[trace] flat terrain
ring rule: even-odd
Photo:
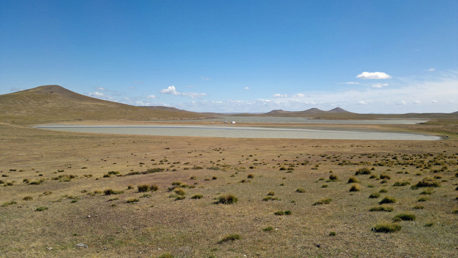
[[[457,257],[458,227],[457,222],[458,140],[440,141],[373,141],[203,138],[180,137],[102,135],[45,131],[11,124],[0,124],[0,256],[13,257],[150,256],[169,254],[179,257],[253,257],[344,256],[387,257],[402,256]],[[217,205],[218,197],[231,194],[239,200],[231,204],[231,198],[222,199]],[[443,125],[429,125],[431,132],[440,131]],[[418,130],[419,125],[412,125],[401,130]],[[375,229],[397,231],[390,233],[374,232]],[[375,226],[386,223],[386,228]]]

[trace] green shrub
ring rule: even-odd
[[[319,205],[328,204],[333,200],[329,198],[326,199],[322,199],[313,203],[313,206]]]
[[[401,229],[401,226],[397,224],[389,223],[382,223],[384,224],[379,224],[375,225],[372,229],[372,231],[377,232],[386,233],[390,233],[398,231]]]
[[[379,204],[394,203],[396,202],[396,199],[392,197],[387,196],[383,198],[379,203]]]
[[[422,187],[438,187],[441,185],[438,182],[431,178],[424,178],[416,184],[411,187],[414,189]]]
[[[126,203],[134,203],[139,202],[139,199],[135,198],[131,198],[127,200],[126,199]]]
[[[336,232],[331,232],[330,231],[329,236],[336,236]]]
[[[161,255],[157,258],[173,258],[175,257],[171,254],[169,253],[165,253]]]
[[[11,202],[6,202],[1,205],[1,207],[4,207],[16,204],[18,203],[15,201],[9,201]]]
[[[240,235],[236,234],[230,234],[232,235],[228,235],[223,238],[219,241],[217,242],[220,244],[230,241],[240,240],[238,239],[240,239]]]
[[[273,231],[273,227],[269,226],[265,228],[264,227],[263,231],[268,232]]]
[[[386,206],[379,206],[371,208],[368,210],[371,212],[392,212],[394,209],[392,207]]]
[[[414,221],[416,218],[417,217],[413,214],[402,213],[397,215],[393,218],[393,221]]]
[[[180,188],[177,188],[174,190],[175,194],[182,196],[186,195],[185,194],[185,191],[184,190]]]
[[[379,198],[380,196],[380,194],[376,192],[371,194],[370,193],[369,198]]]
[[[43,207],[39,207],[34,210],[40,212],[43,211],[48,210],[48,207],[42,206]]]
[[[191,199],[200,199],[204,196],[201,194],[196,194],[192,196]]]
[[[233,196],[235,195],[227,194],[229,195],[225,195],[218,197],[217,202],[217,203],[222,204],[233,204],[237,202],[238,201],[237,197]]]
[[[359,183],[360,181],[355,177],[350,177],[347,182],[348,183]]]
[[[363,175],[367,175],[371,173],[371,171],[367,168],[360,168],[362,169],[358,169],[355,173],[355,175],[361,175],[359,174]]]
[[[361,188],[359,184],[353,184],[349,190],[350,192],[354,192],[362,190],[361,189]]]

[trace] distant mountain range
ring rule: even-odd
[[[157,106],[133,106],[99,99],[90,97],[76,93],[57,85],[47,85],[8,94],[0,95],[0,122],[24,124],[33,124],[68,121],[89,120],[131,120],[140,121],[194,119],[213,117],[224,114],[208,113],[198,113],[186,111],[171,107]],[[312,108],[302,111],[295,111],[273,110],[269,112],[261,114],[236,114],[242,116],[274,116],[305,117],[313,119],[366,119],[389,118],[424,118],[432,119],[436,118],[447,119],[458,119],[458,111],[453,113],[424,113],[394,114],[360,114],[347,111],[337,106],[336,108],[326,111],[316,108]]]
[[[156,106],[154,107],[141,107],[128,105],[99,99],[90,97],[76,93],[57,85],[47,85],[8,94],[0,95],[0,122],[4,122],[25,124],[43,123],[65,121],[90,120],[135,120],[140,121],[168,119],[193,119],[205,117],[205,115],[173,108]]]

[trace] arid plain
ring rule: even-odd
[[[457,213],[458,163],[457,119],[437,119],[422,125],[372,126],[352,126],[358,129],[419,132],[449,137],[439,141],[385,141],[281,139],[242,139],[189,137],[106,135],[47,131],[30,127],[38,122],[53,122],[51,115],[38,119],[28,106],[18,120],[14,111],[1,114],[0,137],[0,256],[13,257],[25,256],[58,257],[82,256],[245,257],[361,256],[366,257],[409,256],[456,257],[458,237]],[[103,103],[84,98],[76,101],[74,95],[64,91],[52,104],[57,118],[56,122],[78,120],[79,113],[66,120],[64,103],[68,97],[90,109]],[[32,95],[19,95],[19,100],[41,102],[40,93],[52,100],[59,88],[47,88]],[[17,103],[18,99],[3,95],[0,102]],[[310,127],[332,127],[332,125],[311,125]],[[151,114],[143,110],[139,117]]]

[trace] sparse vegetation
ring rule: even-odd
[[[217,203],[222,204],[233,204],[237,202],[238,201],[237,197],[233,196],[235,195],[227,194],[229,195],[225,195],[218,197],[217,202]]]
[[[379,224],[375,225],[372,229],[372,231],[376,232],[387,233],[391,233],[396,232],[400,230],[401,230],[401,226],[397,224],[389,223],[382,223],[384,224]]]

